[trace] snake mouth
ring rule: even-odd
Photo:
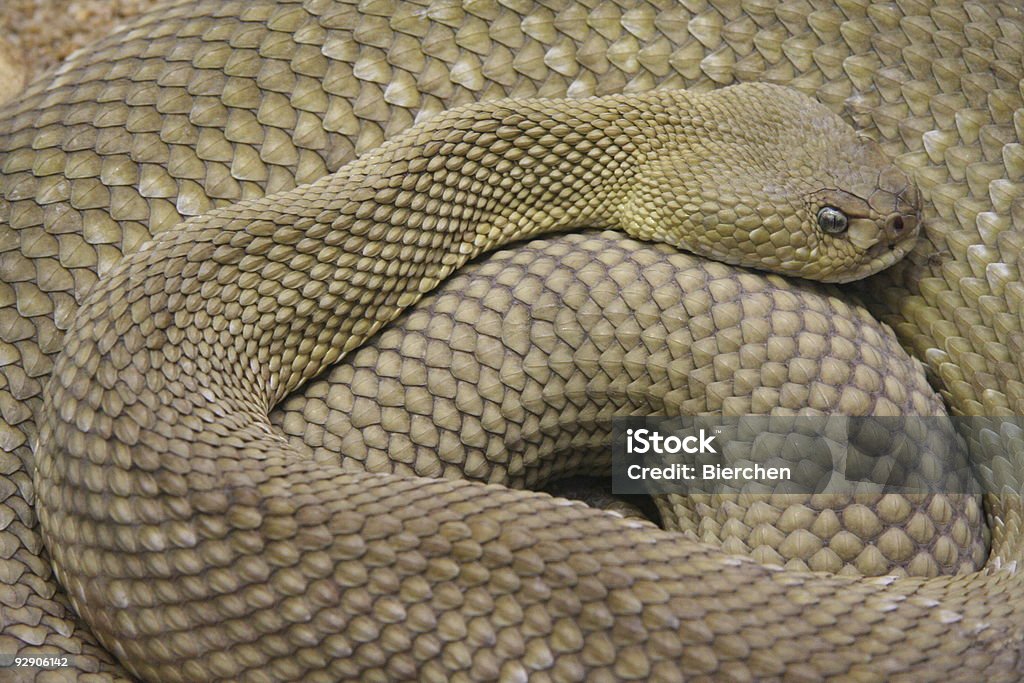
[[[872,275],[891,267],[908,255],[916,242],[918,232],[916,227],[912,230],[905,230],[902,238],[892,242],[883,242],[875,245],[866,252],[867,259],[862,267],[860,274],[855,274],[846,280],[837,280],[837,282],[848,282]],[[903,224],[906,224],[905,215]]]
[[[919,232],[919,223],[914,215],[909,217],[906,213],[889,215],[884,224],[883,231],[888,239],[882,239],[864,248],[858,265],[849,271],[823,279],[824,282],[842,284],[863,279],[893,266],[909,254],[916,243]],[[880,235],[875,227],[875,236]],[[872,225],[877,226],[877,222],[871,221]]]
[[[916,241],[917,235],[916,231],[908,233],[900,239],[893,241],[882,242],[871,247],[867,252],[867,256],[871,259],[871,263],[875,263],[876,261],[883,260],[889,265],[902,258],[908,254]]]

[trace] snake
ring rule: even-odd
[[[553,499],[492,486],[345,473],[299,458],[278,462],[272,452],[284,442],[266,423],[267,407],[309,376],[306,353],[322,364],[358,346],[269,344],[273,381],[254,371],[229,378],[206,357],[222,396],[183,422],[222,419],[220,401],[236,410],[226,423],[270,446],[217,462],[230,470],[228,486],[203,492],[212,472],[198,464],[188,479],[201,485],[187,505],[169,497],[132,506],[94,494],[99,485],[121,494],[135,485],[182,492],[183,471],[127,480],[116,442],[61,470],[45,454],[33,493],[33,442],[50,443],[47,423],[63,413],[71,450],[109,428],[125,440],[139,439],[130,420],[114,425],[80,403],[97,385],[75,378],[101,358],[71,337],[62,356],[63,401],[50,402],[40,431],[32,415],[73,319],[98,332],[103,355],[123,342],[89,314],[147,328],[167,322],[97,296],[75,315],[96,279],[159,298],[131,273],[132,264],[163,269],[162,249],[188,251],[194,233],[209,235],[200,260],[240,258],[240,244],[213,245],[236,211],[252,232],[247,246],[286,259],[312,246],[266,217],[299,216],[303,230],[325,225],[314,198],[340,173],[361,173],[367,162],[344,165],[356,154],[402,151],[394,142],[453,120],[441,112],[498,112],[515,128],[551,97],[599,95],[599,108],[678,97],[711,103],[757,91],[784,102],[783,92],[757,85],[696,94],[733,81],[785,82],[872,132],[925,195],[924,238],[906,260],[872,279],[868,305],[925,365],[954,414],[1007,415],[1020,410],[1017,240],[1021,170],[1020,9],[999,3],[827,5],[720,2],[688,6],[480,3],[171,3],[72,59],[3,112],[4,333],[5,579],[4,642],[19,651],[71,652],[84,670],[157,679],[604,679],[895,677],[1018,680],[1023,630],[1019,623],[1019,431],[998,422],[979,439],[997,447],[1004,463],[991,469],[986,509],[994,544],[984,569],[961,577],[856,579],[780,571]],[[183,343],[197,348],[240,339],[198,287],[184,310],[210,322]],[[143,371],[129,393],[105,392],[107,406],[152,423],[155,414],[128,402],[158,376]],[[201,554],[169,550],[198,542],[185,521],[200,513],[210,539],[233,528],[236,545],[209,543]],[[37,498],[53,561],[86,627],[54,584],[30,504]],[[721,266],[714,276],[764,292],[778,281]],[[604,162],[627,164],[628,133],[615,129],[592,144],[618,147]],[[673,200],[637,205],[639,238]],[[217,271],[195,264],[164,276],[217,279]],[[468,249],[430,274],[432,287],[474,252]],[[128,334],[127,341],[170,350],[175,340]],[[366,275],[362,320],[383,279]],[[338,481],[374,482],[340,501]],[[704,191],[734,191],[729,168]],[[558,145],[541,124],[529,123],[531,140]],[[295,476],[290,495],[262,499],[266,492]],[[721,239],[689,249],[721,258]],[[118,535],[110,521],[144,527],[137,536]],[[354,197],[351,215],[370,210],[372,195]],[[63,499],[55,486],[70,479],[84,487]],[[531,219],[573,221],[582,216],[547,216],[531,204]],[[792,111],[794,120],[822,109],[806,102]],[[282,287],[285,307],[311,312]],[[103,545],[128,551],[113,560],[95,552]],[[654,172],[646,186],[656,196],[665,177]],[[891,206],[875,220],[896,231]],[[219,571],[240,553],[249,559],[233,571]],[[177,397],[180,402],[209,400],[200,390]],[[332,504],[351,513],[330,526]],[[280,199],[294,198],[296,214],[281,213]],[[285,313],[280,324],[315,331]],[[353,335],[367,338],[371,326],[353,322]],[[856,315],[830,303],[833,320]],[[122,349],[105,359],[131,367]],[[382,307],[411,304],[419,290]],[[543,196],[535,175],[521,185]],[[65,505],[78,508],[78,519],[61,518]],[[851,235],[875,237],[861,221]],[[585,219],[600,228],[600,205]],[[559,100],[582,118],[589,109]],[[720,110],[707,126],[730,121]],[[242,446],[220,433],[233,454]],[[105,369],[95,381],[117,383]]]

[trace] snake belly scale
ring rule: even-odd
[[[965,577],[890,581],[802,576],[765,568],[538,496],[454,482],[411,482],[374,475],[343,503],[331,472],[303,460],[274,460],[280,441],[265,424],[268,405],[312,371],[285,363],[287,344],[272,338],[266,368],[230,376],[221,369],[248,349],[241,335],[237,350],[192,363],[219,380],[220,399],[184,391],[189,361],[167,371],[181,383],[136,371],[130,393],[109,390],[119,382],[88,345],[69,340],[62,400],[47,410],[68,424],[66,448],[90,456],[58,466],[42,457],[38,510],[49,527],[77,542],[129,549],[122,562],[70,544],[55,551],[72,595],[103,642],[135,673],[150,678],[264,677],[387,677],[550,678],[799,677],[905,675],[1016,680],[1020,672],[1019,497],[987,499],[994,548],[986,570]],[[1019,412],[1017,245],[1020,167],[1019,8],[992,2],[958,7],[907,2],[875,7],[714,3],[700,8],[602,7],[504,7],[487,4],[353,8],[342,3],[175,3],[81,56],[10,109],[4,122],[3,217],[18,245],[0,264],[11,295],[2,320],[19,359],[5,366],[6,392],[33,408],[61,336],[96,269],[151,298],[162,295],[131,279],[131,265],[145,262],[152,245],[124,266],[113,266],[120,249],[137,250],[147,231],[170,227],[178,216],[314,178],[411,123],[417,108],[427,113],[495,95],[581,95],[605,88],[642,90],[659,82],[705,87],[718,79],[787,81],[871,128],[913,173],[933,205],[926,244],[944,251],[937,260],[915,259],[888,277],[893,292],[872,304],[928,366],[955,413]],[[144,424],[159,408],[130,403],[135,390],[169,391],[191,434],[229,424],[224,445],[241,433],[257,435],[248,461],[221,458],[228,487],[139,505],[99,502],[103,486],[118,495],[159,490],[185,495],[183,485],[212,480],[211,468],[183,460],[164,471],[155,460],[150,476],[125,477],[123,448],[89,449],[89,437],[106,429],[126,441],[173,437],[104,421],[103,411],[133,413]],[[43,611],[13,637],[106,658],[49,596],[44,568],[17,558],[43,577],[9,602]],[[157,328],[167,322],[123,301],[93,348],[129,370],[136,359],[116,350],[119,327]],[[222,310],[193,306],[209,292],[189,285],[178,297],[187,315],[212,324],[177,341],[204,350],[237,332],[220,324]],[[223,233],[232,211],[221,209],[156,242],[187,259],[191,239]],[[1020,487],[1013,429],[995,426],[991,434],[1009,463],[990,472],[989,490],[1011,492]],[[7,401],[3,414],[11,463],[31,462],[25,445],[36,436],[32,420]],[[309,248],[295,232],[257,225],[252,235],[270,259]],[[889,214],[864,201],[875,232],[861,222],[851,236],[877,255]],[[330,88],[323,102],[292,110],[280,93],[313,88],[316,79]],[[381,109],[359,91],[399,62]],[[197,263],[164,273],[164,280],[217,282],[217,274]],[[314,233],[320,211],[304,193],[329,184],[325,179],[291,195]],[[201,520],[201,534],[235,541],[177,554],[170,546],[200,543],[185,519]],[[149,361],[177,340],[157,335],[134,338]],[[408,65],[409,40],[380,43],[390,31],[419,40],[429,58]],[[457,573],[451,558],[465,560],[462,579],[479,582],[462,596],[442,588]],[[440,46],[449,33],[457,46],[485,32],[491,44],[450,55]],[[92,384],[77,380],[95,369],[105,405],[84,409]],[[296,352],[326,362],[346,348],[314,344]],[[194,253],[232,261],[241,245],[226,242]],[[128,536],[98,521],[148,524],[152,531]],[[344,601],[349,630],[337,621],[341,586],[361,586]],[[283,216],[275,206],[253,199],[238,210]],[[54,493],[63,476],[81,483],[71,497]],[[453,91],[437,84],[442,64],[452,65]],[[446,274],[475,251],[469,248],[437,270]],[[213,77],[182,81],[192,62]],[[304,304],[287,298],[256,318]],[[274,230],[285,248],[276,252],[260,229]],[[80,510],[79,522],[60,517],[63,504]],[[594,206],[593,223],[620,223]],[[387,315],[416,296],[411,294],[382,307]],[[477,613],[492,613],[499,622],[484,630]],[[512,518],[525,522],[516,532],[494,522]],[[364,321],[373,302],[352,301]],[[153,121],[153,111],[168,114],[167,130]],[[345,91],[350,107],[336,105],[335,91]],[[270,267],[270,279],[288,277],[287,269]],[[117,580],[121,570],[151,581]],[[600,40],[616,45],[595,58]],[[244,571],[222,571],[238,557]],[[263,607],[248,619],[243,603]],[[334,503],[352,513],[332,518]],[[211,160],[204,177],[195,160]],[[738,623],[734,608],[755,620]],[[501,61],[513,43],[518,57]]]

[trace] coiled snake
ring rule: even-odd
[[[913,232],[914,201],[899,172],[850,162],[879,156],[824,112],[764,86],[687,95],[674,91],[553,105],[535,100],[453,109],[464,100],[510,95],[576,96],[689,84],[692,93],[733,79],[786,82],[851,115],[895,151],[931,201],[922,256],[884,274],[889,290],[873,304],[931,371],[953,411],[976,416],[1020,411],[1017,233],[1021,174],[1020,10],[1009,6],[929,7],[912,2],[874,7],[711,3],[696,9],[610,6],[390,5],[175,3],[79,57],[4,113],[3,172],[7,362],[4,413],[10,482],[25,488],[35,430],[29,416],[82,293],[104,272],[103,289],[88,300],[59,361],[40,433],[39,511],[61,580],[97,635],[136,674],[155,679],[366,678],[488,679],[859,677],[1019,678],[1024,630],[1019,618],[1019,434],[998,424],[975,441],[998,452],[986,483],[993,548],[984,571],[959,577],[858,580],[778,571],[546,497],[473,484],[347,473],[284,452],[265,418],[268,407],[313,372],[374,333],[370,319],[390,317],[494,239],[504,226],[619,225],[644,238],[699,216],[707,241],[665,233],[700,253],[758,266],[780,253],[778,268],[828,280],[849,279],[848,271],[810,271],[859,255],[892,260]],[[73,629],[34,555],[36,533],[8,522],[26,540],[5,555],[11,584],[8,639],[84,654],[83,667],[107,660],[87,635]],[[753,203],[771,190],[740,147],[704,154],[637,130],[691,130],[698,119],[714,142],[747,136],[766,153],[809,155],[781,169],[802,201],[768,212]],[[688,262],[770,310],[823,308],[839,327],[816,330],[806,313],[796,331],[848,330],[870,338],[861,314],[810,289],[788,294],[776,280]],[[450,110],[346,169],[341,201],[326,172],[436,109]],[[879,388],[872,400],[930,412],[921,376],[907,363],[905,389]],[[205,214],[115,266],[118,249],[136,250],[145,236],[198,212]],[[511,168],[496,202],[465,203],[486,186],[486,168]],[[822,235],[813,220],[837,205],[852,217],[842,236]],[[834,131],[819,148],[785,139],[803,123]],[[780,247],[756,227],[773,216],[801,240]],[[434,228],[470,222],[476,238],[442,255],[452,233]],[[784,390],[749,393],[739,410],[791,400]],[[731,116],[772,110],[770,135]],[[671,185],[666,170],[701,170],[689,184]],[[276,190],[285,193],[207,212],[218,205]],[[480,479],[497,478],[476,460],[463,469]],[[722,203],[682,200],[695,187]],[[801,185],[827,171],[839,186]],[[335,221],[348,225],[342,240],[326,229]],[[739,168],[701,165],[727,157]],[[625,176],[644,193],[614,185]],[[382,217],[416,228],[396,232]],[[744,243],[758,258],[735,256]]]

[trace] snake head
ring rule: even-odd
[[[833,282],[846,282],[859,279],[888,267],[908,254],[918,236],[921,208],[918,189],[907,175],[890,162],[878,143],[858,137],[857,142],[845,151],[845,157],[835,170],[833,187],[824,187],[806,195],[807,213],[815,216],[823,251],[834,253],[834,259],[852,265],[825,277],[813,278]],[[813,270],[816,264],[809,264],[808,270]]]
[[[859,136],[851,126],[824,105],[792,89],[764,84],[743,84],[706,93],[671,93],[680,114],[678,124],[664,134],[666,142],[651,154],[636,178],[636,190],[630,199],[624,227],[634,235],[664,241],[685,250],[728,263],[825,282],[845,282],[861,279],[892,265],[908,253],[916,239],[920,222],[920,194],[911,179],[888,158],[878,144]]]

